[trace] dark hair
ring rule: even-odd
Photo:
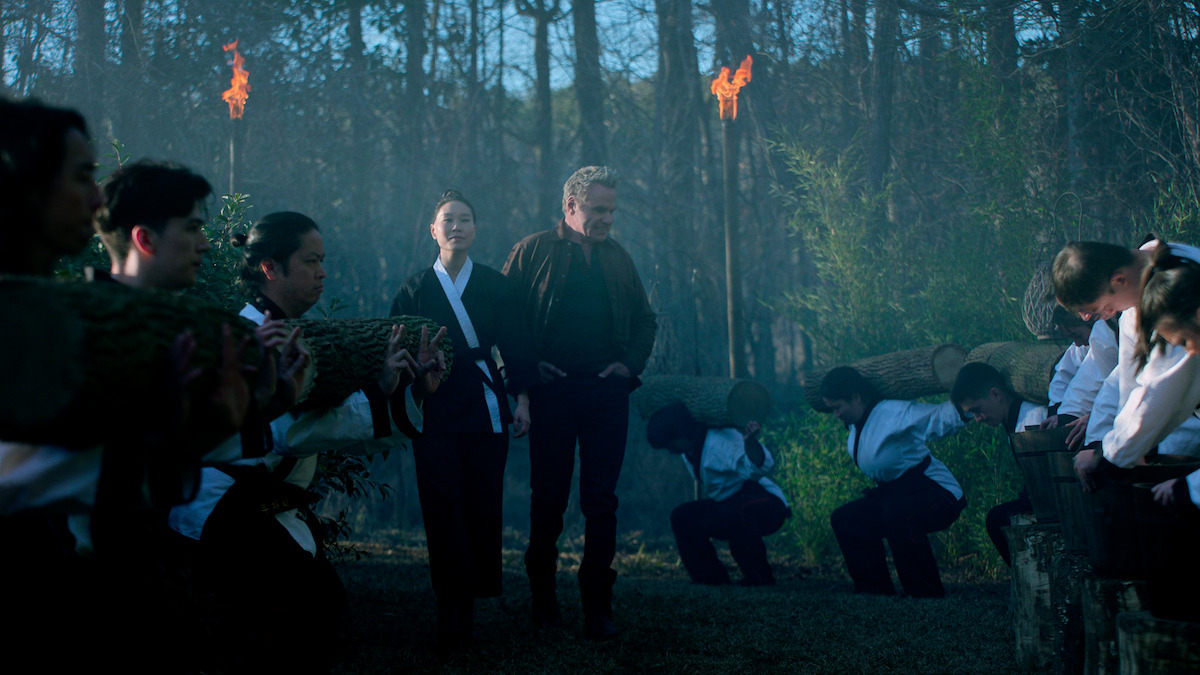
[[[950,400],[957,405],[969,399],[973,400],[985,398],[993,388],[998,389],[1011,399],[1015,395],[1003,375],[993,366],[980,362],[974,362],[963,365],[957,374],[950,393]]]
[[[1060,304],[1056,304],[1051,315],[1051,320],[1056,327],[1063,331],[1079,327],[1090,327],[1094,322],[1082,318],[1077,314],[1069,310]]]
[[[37,198],[46,199],[48,189],[61,170],[66,157],[66,136],[70,130],[76,130],[88,137],[87,125],[83,117],[74,110],[49,106],[34,99],[14,101],[0,98],[0,256],[24,255],[26,244],[35,234],[31,227],[40,223],[42,206]]]
[[[465,197],[462,193],[454,189],[449,189],[443,192],[433,211],[433,220],[430,222],[436,222],[438,214],[442,206],[453,201],[457,201],[466,205],[471,212],[472,218],[476,216],[474,207]]]
[[[863,403],[869,405],[878,402],[879,396],[875,387],[855,368],[848,366],[839,366],[830,370],[823,378],[819,388],[819,394],[823,399],[849,401],[856,394],[860,396]]]
[[[197,203],[213,193],[212,187],[206,179],[179,164],[150,160],[140,160],[117,169],[104,182],[103,187],[106,203],[97,220],[101,239],[112,256],[121,259],[127,256],[132,245],[131,234],[134,227],[140,225],[162,233],[168,220],[189,215]]]
[[[648,420],[646,433],[648,442],[652,447],[661,449],[667,447],[671,441],[682,438],[691,441],[695,440],[704,432],[704,426],[694,419],[683,402],[676,402],[663,407],[654,412]]]
[[[233,240],[234,245],[243,248],[243,258],[240,276],[243,286],[251,293],[258,291],[267,280],[260,267],[261,262],[267,259],[274,260],[280,267],[282,272],[286,274],[288,261],[292,254],[300,248],[302,237],[310,231],[319,231],[317,224],[309,217],[296,212],[276,212],[267,215],[254,224],[247,234],[234,235]]]
[[[1140,367],[1144,365],[1154,347],[1165,348],[1165,341],[1155,334],[1155,330],[1161,320],[1169,318],[1181,324],[1195,324],[1196,313],[1200,306],[1200,264],[1172,253],[1166,242],[1160,242],[1152,254],[1152,263],[1143,271],[1138,312],[1138,341],[1136,354]]]
[[[1094,301],[1109,290],[1111,276],[1119,269],[1135,262],[1134,254],[1127,248],[1111,244],[1096,242],[1070,242],[1058,253],[1053,263],[1051,276],[1056,298],[1059,303],[1072,310]]]

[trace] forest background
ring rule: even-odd
[[[798,388],[814,366],[945,341],[971,348],[987,341],[1035,339],[1022,322],[1021,299],[1033,273],[1067,240],[1096,239],[1134,245],[1148,232],[1197,244],[1200,214],[1200,8],[1195,0],[707,0],[300,0],[260,3],[213,0],[1,0],[0,95],[34,97],[84,111],[106,170],[129,157],[178,160],[207,176],[227,198],[212,208],[215,250],[200,293],[233,304],[227,232],[276,209],[303,211],[322,225],[328,254],[325,313],[338,317],[383,316],[398,285],[437,255],[427,227],[437,195],[450,186],[463,191],[476,206],[480,228],[472,258],[498,269],[514,241],[558,220],[562,181],[581,164],[611,164],[623,174],[615,235],[633,255],[659,318],[659,336],[646,374],[728,375],[722,157],[735,151],[741,287],[747,374],[771,388],[776,404],[766,438],[782,457],[778,475],[796,512],[774,549],[818,565],[835,552],[827,514],[865,485],[846,456],[841,425],[806,408]],[[993,577],[1001,568],[982,531],[982,513],[1015,493],[1019,480],[997,431],[972,428],[934,447],[967,489],[970,508],[939,542],[942,556]],[[636,415],[621,493],[621,523],[630,546],[666,536],[669,509],[692,494],[680,463],[645,448]],[[368,466],[390,496],[328,501],[359,532],[421,528],[409,456],[394,454]],[[742,91],[731,145],[724,148],[716,101],[707,88],[720,66],[734,66],[753,55],[753,79]],[[232,121],[220,96],[232,74],[223,45],[237,40],[252,86],[243,119]],[[518,532],[527,526],[527,453],[515,443],[509,461],[506,521]]]

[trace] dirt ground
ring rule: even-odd
[[[478,640],[467,648],[450,652],[437,649],[434,639],[434,597],[430,588],[424,550],[419,540],[363,544],[371,556],[337,566],[348,590],[349,602],[336,673],[1007,673],[1016,672],[1008,583],[974,583],[956,579],[952,569],[945,572],[949,596],[938,601],[856,595],[841,569],[811,569],[776,560],[777,586],[761,588],[692,586],[670,547],[645,545],[620,553],[616,565],[620,575],[615,589],[614,616],[622,635],[612,642],[595,643],[583,638],[570,542],[565,543],[559,576],[559,595],[567,625],[562,630],[536,631],[529,620],[528,591],[522,570],[520,541],[505,549],[505,596],[479,600],[476,613]]]

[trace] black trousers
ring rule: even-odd
[[[910,595],[916,597],[942,597],[945,593],[927,533],[944,530],[957,519],[965,506],[965,500],[955,498],[951,493],[921,472],[866,491],[864,497],[839,507],[831,515],[831,523],[856,590],[864,593],[893,594],[895,590],[888,570],[883,539],[887,539],[902,587]]]
[[[344,585],[323,552],[322,533],[310,512],[308,523],[318,546],[315,556],[302,549],[272,514],[257,508],[256,491],[239,489],[240,479],[218,504],[207,521],[194,555],[197,577],[212,607],[215,658],[231,665],[230,672],[326,673],[331,669],[347,602]]]
[[[750,585],[767,585],[775,583],[763,538],[778,531],[789,514],[787,507],[779,498],[769,493],[757,482],[747,482],[741,491],[721,501],[706,499],[683,503],[671,513],[671,523],[680,557],[693,582],[701,584],[725,584],[731,582],[728,572],[719,559],[711,539],[728,540],[731,554],[743,574],[743,583]]]
[[[996,549],[1006,564],[1011,566],[1011,555],[1007,539],[1002,529],[1009,527],[1012,516],[1020,514],[1033,514],[1032,504],[1026,493],[1022,492],[1018,499],[1000,504],[990,509],[985,519],[986,529]]]
[[[586,520],[584,553],[578,574],[585,613],[608,613],[615,573],[610,567],[615,555],[617,498],[615,491],[625,452],[629,411],[629,379],[617,376],[606,378],[562,378],[530,389],[531,417],[534,421],[530,431],[531,494],[531,520],[530,539],[524,560],[536,603],[552,596],[558,554],[557,541],[563,529],[563,518],[569,499],[576,445],[579,452],[580,469],[579,486],[581,510]]]
[[[427,431],[413,443],[417,483],[426,534],[432,585],[440,603],[500,595],[502,591],[502,509],[505,467],[509,443],[507,433],[445,433]]]

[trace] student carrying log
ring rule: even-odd
[[[221,629],[215,647],[229,650],[238,671],[325,672],[331,665],[345,603],[345,592],[338,575],[324,555],[322,529],[312,512],[308,489],[314,479],[320,452],[370,454],[404,446],[423,427],[422,398],[437,389],[444,365],[440,352],[434,353],[445,331],[422,337],[420,353],[413,355],[402,347],[404,330],[394,325],[376,380],[334,407],[301,413],[289,412],[273,420],[262,436],[246,435],[236,440],[246,457],[219,467],[205,467],[200,493],[191,503],[171,509],[169,526],[193,543],[197,573],[216,598]],[[282,212],[264,216],[239,243],[244,251],[242,277],[250,300],[240,314],[258,325],[273,319],[298,319],[319,301],[324,289],[324,245],[316,223],[300,213]]]
[[[967,415],[984,424],[1002,427],[1011,441],[1012,435],[1030,426],[1037,427],[1046,416],[1047,408],[1025,401],[1010,388],[999,371],[985,363],[968,363],[960,370],[950,394],[951,401]],[[985,522],[989,536],[1005,563],[1011,566],[1011,557],[1007,540],[1003,532],[1013,515],[1033,513],[1033,506],[1026,489],[1022,489],[1017,499],[997,505],[988,511]]]
[[[945,465],[931,455],[926,443],[954,433],[965,424],[953,403],[933,404],[879,399],[873,386],[855,369],[843,366],[828,371],[819,388],[824,405],[849,429],[848,450],[856,466],[877,484],[864,492],[864,497],[837,508],[831,516],[831,523],[857,592],[890,595],[896,593],[888,571],[883,541],[887,538],[903,590],[912,597],[943,597],[945,593],[928,535],[946,529],[958,518],[966,504],[961,487]]]
[[[760,425],[752,420],[743,430],[731,427],[710,428],[694,419],[684,403],[673,403],[653,412],[647,424],[647,439],[650,445],[680,455],[702,492],[702,498],[682,504],[672,511],[671,523],[681,561],[695,584],[718,585],[731,583],[729,574],[719,559],[710,539],[728,540],[731,555],[742,573],[741,586],[773,585],[775,580],[762,538],[778,531],[791,514],[782,490],[766,476],[775,465],[774,457],[758,440]]]
[[[154,657],[170,651],[167,627],[174,617],[156,612],[161,580],[139,549],[146,510],[188,498],[198,457],[220,438],[204,431],[236,432],[245,417],[249,395],[239,355],[227,333],[218,351],[224,356],[213,385],[200,386],[189,357],[197,339],[186,332],[178,334],[170,356],[147,366],[161,373],[122,410],[120,418],[106,420],[103,446],[70,448],[34,443],[0,442],[0,537],[14,546],[0,564],[9,614],[21,617],[6,630],[14,660],[20,651],[37,651],[40,664],[52,670],[74,671],[114,665],[126,672],[162,671],[163,664]],[[0,102],[0,273],[48,277],[59,257],[78,254],[93,237],[93,219],[103,202],[94,178],[96,164],[83,118],[76,112],[29,101]],[[4,316],[6,331],[40,316],[46,305],[39,303],[22,316]],[[15,362],[28,354],[4,353],[5,373],[20,372]],[[138,635],[145,645],[136,651],[128,648],[129,635]],[[20,293],[21,281],[12,278],[2,293]],[[122,622],[110,621],[113,606],[126,610]],[[56,335],[43,336],[53,355]],[[132,333],[125,348],[136,347],[139,335]]]

